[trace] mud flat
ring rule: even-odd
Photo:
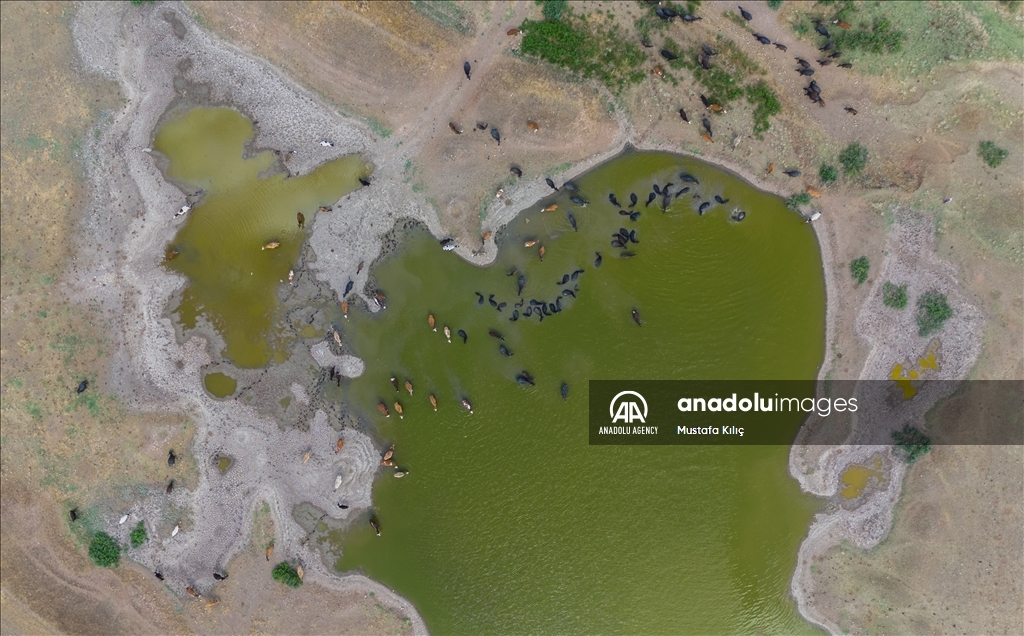
[[[390,590],[359,575],[338,577],[323,567],[319,555],[304,544],[305,532],[290,518],[294,507],[305,502],[342,523],[370,507],[371,486],[381,457],[371,437],[351,427],[338,427],[338,419],[319,409],[306,409],[299,426],[282,429],[274,418],[242,400],[216,401],[203,392],[202,376],[221,340],[207,324],[182,337],[166,311],[186,281],[161,267],[163,247],[176,231],[175,211],[185,202],[185,194],[165,180],[150,149],[155,131],[168,115],[199,105],[232,105],[259,123],[251,148],[296,150],[287,169],[299,175],[337,156],[357,154],[381,166],[374,179],[387,180],[390,162],[380,156],[369,131],[328,111],[314,98],[273,71],[211,37],[193,24],[182,6],[171,5],[140,11],[127,4],[81,4],[73,25],[76,44],[88,69],[118,81],[128,99],[123,109],[86,149],[85,162],[94,198],[85,214],[68,292],[73,299],[103,304],[116,328],[120,346],[110,372],[125,404],[142,410],[190,412],[198,427],[190,451],[198,460],[200,480],[193,492],[180,487],[167,496],[161,489],[147,494],[125,513],[134,521],[120,525],[112,515],[107,530],[123,541],[137,519],[145,519],[151,540],[133,554],[133,560],[162,573],[168,586],[180,595],[188,585],[207,596],[216,583],[212,576],[246,546],[255,509],[266,501],[275,520],[274,559],[302,562],[311,580],[334,590],[374,593],[379,600],[410,619],[415,632],[426,633],[425,625],[410,604]],[[318,262],[318,273],[331,283],[343,285],[360,260],[373,260],[381,250],[381,238],[400,213],[437,229],[433,214],[399,200],[402,188],[365,188],[338,203],[334,216],[348,219],[343,232],[346,260]],[[234,374],[259,404],[273,394],[292,392],[298,405],[308,401],[304,387],[285,376],[296,369],[286,366],[281,374],[242,370]],[[340,365],[343,373],[359,374],[362,362],[318,349],[307,354],[322,364]],[[233,459],[227,471],[218,470],[218,458]],[[334,147],[320,146],[323,138],[332,139]]]
[[[790,453],[790,472],[805,491],[832,500],[833,504],[815,517],[799,552],[791,590],[804,617],[832,633],[841,633],[841,628],[816,610],[813,561],[844,541],[862,549],[872,548],[885,538],[893,523],[893,509],[900,497],[908,465],[888,446],[860,444],[873,421],[871,405],[884,403],[884,398],[861,394],[861,403],[869,406],[852,417],[849,428],[839,433],[808,427],[802,431]],[[888,381],[895,365],[919,360],[931,343],[918,335],[912,305],[899,312],[882,305],[882,285],[887,281],[906,286],[909,298],[934,289],[946,294],[954,314],[937,336],[939,368],[922,374],[927,380],[959,380],[965,378],[981,352],[984,319],[980,311],[967,301],[959,286],[955,268],[935,257],[933,245],[935,231],[931,220],[909,210],[899,210],[887,246],[887,255],[854,324],[858,335],[868,343],[868,354],[859,380]],[[867,465],[879,459],[885,476],[880,484],[850,503],[840,502],[841,476],[851,465]],[[945,394],[918,394],[907,406],[900,421],[924,429],[924,416]],[[835,279],[826,275],[830,309],[834,307]],[[828,331],[835,329],[835,310],[828,310]],[[818,379],[825,380],[831,370],[826,363]],[[865,386],[864,394],[879,388],[880,383]]]

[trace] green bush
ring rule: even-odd
[[[133,530],[130,535],[130,543],[132,548],[137,548],[143,544],[148,537],[143,521],[139,521],[135,528]]]
[[[943,325],[953,314],[953,310],[949,306],[945,295],[933,290],[925,293],[920,296],[917,303],[917,322],[919,329],[919,336],[923,337],[939,331]]]
[[[299,588],[302,584],[302,580],[298,575],[297,571],[288,562],[281,562],[273,569],[272,574],[273,579],[293,588]]]
[[[770,9],[774,10],[778,10],[781,5],[783,0],[768,0],[767,3]]]
[[[788,208],[794,211],[799,211],[800,206],[809,204],[811,200],[810,195],[806,192],[800,192],[785,199],[785,203]]]
[[[901,310],[906,307],[908,300],[906,289],[906,285],[898,286],[890,282],[886,282],[883,286],[882,294],[883,304],[888,307]]]
[[[834,166],[822,164],[819,171],[819,176],[823,184],[827,184],[836,181],[838,177],[838,171]]]
[[[1005,160],[1008,155],[1007,151],[997,146],[991,141],[984,141],[979,144],[978,154],[990,168],[997,168]]]
[[[858,143],[854,142],[846,147],[839,155],[839,161],[847,174],[854,175],[858,174],[863,171],[868,159],[868,150],[863,146]]]
[[[746,87],[747,101],[754,106],[753,120],[754,120],[753,132],[759,139],[770,127],[769,117],[781,113],[781,104],[775,94],[763,80]]]
[[[897,451],[903,458],[907,464],[913,464],[930,450],[930,440],[925,434],[915,427],[906,424],[901,431],[896,431],[892,433]]]
[[[850,265],[851,276],[856,280],[858,285],[862,284],[868,279],[869,265],[869,260],[865,255],[852,261]]]
[[[96,565],[103,567],[108,567],[115,566],[119,563],[120,551],[120,547],[114,539],[109,535],[103,532],[98,532],[94,536],[89,548],[89,555]]]

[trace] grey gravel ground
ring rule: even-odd
[[[933,338],[938,338],[938,370],[929,370],[922,377],[932,380],[957,380],[965,378],[981,352],[984,319],[979,309],[970,304],[962,293],[954,267],[934,256],[934,222],[910,211],[900,210],[888,239],[886,257],[874,279],[875,283],[856,318],[856,331],[870,349],[859,380],[888,380],[895,364],[912,365],[925,354]],[[839,627],[816,610],[812,599],[815,593],[814,577],[811,571],[813,560],[844,541],[863,549],[874,547],[887,535],[892,525],[894,507],[901,495],[907,464],[894,455],[892,446],[865,445],[857,442],[879,417],[872,406],[884,404],[884,398],[863,394],[881,389],[881,384],[862,384],[859,403],[868,407],[857,412],[844,445],[814,445],[806,434],[793,446],[790,456],[790,472],[805,491],[846,505],[833,505],[816,515],[798,554],[798,562],[790,588],[804,617],[833,633],[842,633]],[[945,294],[954,314],[938,334],[926,338],[918,337],[914,302],[924,292],[935,289]],[[883,483],[851,502],[842,502],[839,493],[842,488],[841,477],[850,465],[871,465],[876,458],[882,461]],[[898,421],[925,429],[925,414],[944,396],[941,385],[931,385],[936,391],[924,391],[905,403]],[[886,281],[907,286],[908,306],[900,311],[883,306],[882,287]],[[828,280],[829,295],[835,294],[836,280]],[[829,332],[835,328],[833,312],[829,312]],[[826,363],[819,378],[824,379],[830,371]]]

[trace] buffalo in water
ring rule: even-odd
[[[468,339],[468,335],[464,330],[460,329],[456,332],[463,340],[465,345],[466,342],[467,344]]]
[[[714,198],[717,203],[721,204],[725,204],[729,202],[729,199],[724,199],[720,196],[716,194]]]
[[[630,221],[634,222],[638,220],[641,215],[641,211],[635,211],[629,214]]]
[[[637,205],[638,199],[636,194],[631,192],[630,197],[631,207],[635,207]]]
[[[575,204],[582,207],[586,207],[589,202],[582,198],[576,195],[570,196],[570,201]]]
[[[477,305],[483,305],[485,301],[485,300],[484,296],[479,292],[473,292],[478,296],[478,300]]]
[[[566,401],[568,396],[569,388],[567,383],[563,382],[561,386],[561,394],[563,401]]]
[[[578,192],[579,190],[578,186],[574,182],[570,181],[566,181],[563,185],[564,189],[574,192]]]
[[[525,275],[519,274],[517,281],[517,295],[521,296],[523,290],[525,286]]]
[[[594,263],[594,267],[600,267],[602,263],[602,256],[599,252],[595,252],[596,256]]]
[[[631,313],[632,313],[632,318],[634,321],[638,326],[642,326],[642,324],[640,316],[638,310],[634,308]]]
[[[651,202],[653,202],[657,195],[656,193],[652,192],[649,196],[645,205],[645,207],[650,205]]]
[[[702,214],[707,210],[710,205],[710,202],[704,202],[700,204],[698,211],[700,215],[704,215]]]
[[[497,308],[498,304],[494,299],[494,294],[490,294],[488,298],[488,301],[491,306]]]
[[[614,193],[610,193],[609,196],[609,200],[612,204],[613,206],[618,207],[622,207],[619,203]]]

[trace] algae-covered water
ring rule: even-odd
[[[694,160],[661,153],[627,153],[577,180],[586,208],[571,204],[565,190],[522,215],[500,234],[501,249],[494,265],[483,269],[468,265],[421,231],[410,233],[397,253],[376,266],[373,276],[388,296],[388,309],[375,315],[353,311],[345,337],[368,369],[344,388],[349,405],[396,445],[395,462],[410,475],[396,480],[385,467],[372,493],[381,537],[364,522],[329,538],[344,550],[336,569],[360,569],[411,599],[434,633],[803,633],[815,631],[798,614],[787,590],[797,551],[816,506],[787,474],[788,447],[593,447],[588,445],[587,381],[593,379],[814,379],[824,352],[825,295],[820,255],[812,229],[774,197],[758,191],[735,177]],[[525,276],[524,300],[562,301],[562,312],[544,317],[509,321],[516,302],[518,274]],[[659,200],[644,207],[653,183],[692,187],[662,212]],[[638,230],[630,259],[620,258],[610,236],[621,228]],[[640,217],[632,222],[607,201],[610,191],[628,208],[630,191],[638,194]],[[717,194],[730,201],[697,215],[698,205]],[[536,385],[523,388],[514,378],[525,369]],[[500,312],[473,292],[508,304]],[[681,170],[695,175],[701,185],[680,182]],[[583,268],[576,281],[558,285],[565,274]],[[741,223],[729,219],[738,209],[748,213]],[[378,401],[389,406],[390,419],[378,413]],[[631,309],[638,309],[644,326],[633,323]],[[459,405],[464,397],[473,404],[472,415]],[[402,385],[408,378],[415,388],[411,397]],[[579,231],[573,230],[566,212],[572,211]],[[428,327],[428,314],[434,314],[437,332]],[[539,211],[557,201],[557,212]],[[500,331],[503,343],[487,334]]]
[[[255,368],[286,359],[290,336],[281,326],[277,292],[297,260],[308,231],[299,225],[299,214],[303,215],[305,228],[311,225],[320,206],[328,206],[359,186],[358,179],[369,170],[359,157],[344,157],[327,163],[308,174],[291,177],[274,168],[279,157],[267,150],[244,157],[245,145],[254,135],[253,123],[241,113],[228,108],[196,108],[163,126],[156,136],[153,148],[170,159],[168,175],[188,188],[203,190],[202,202],[192,209],[167,250],[167,267],[188,276],[189,283],[175,312],[183,327],[194,328],[200,314],[215,327],[226,342],[222,357],[239,367]]]

